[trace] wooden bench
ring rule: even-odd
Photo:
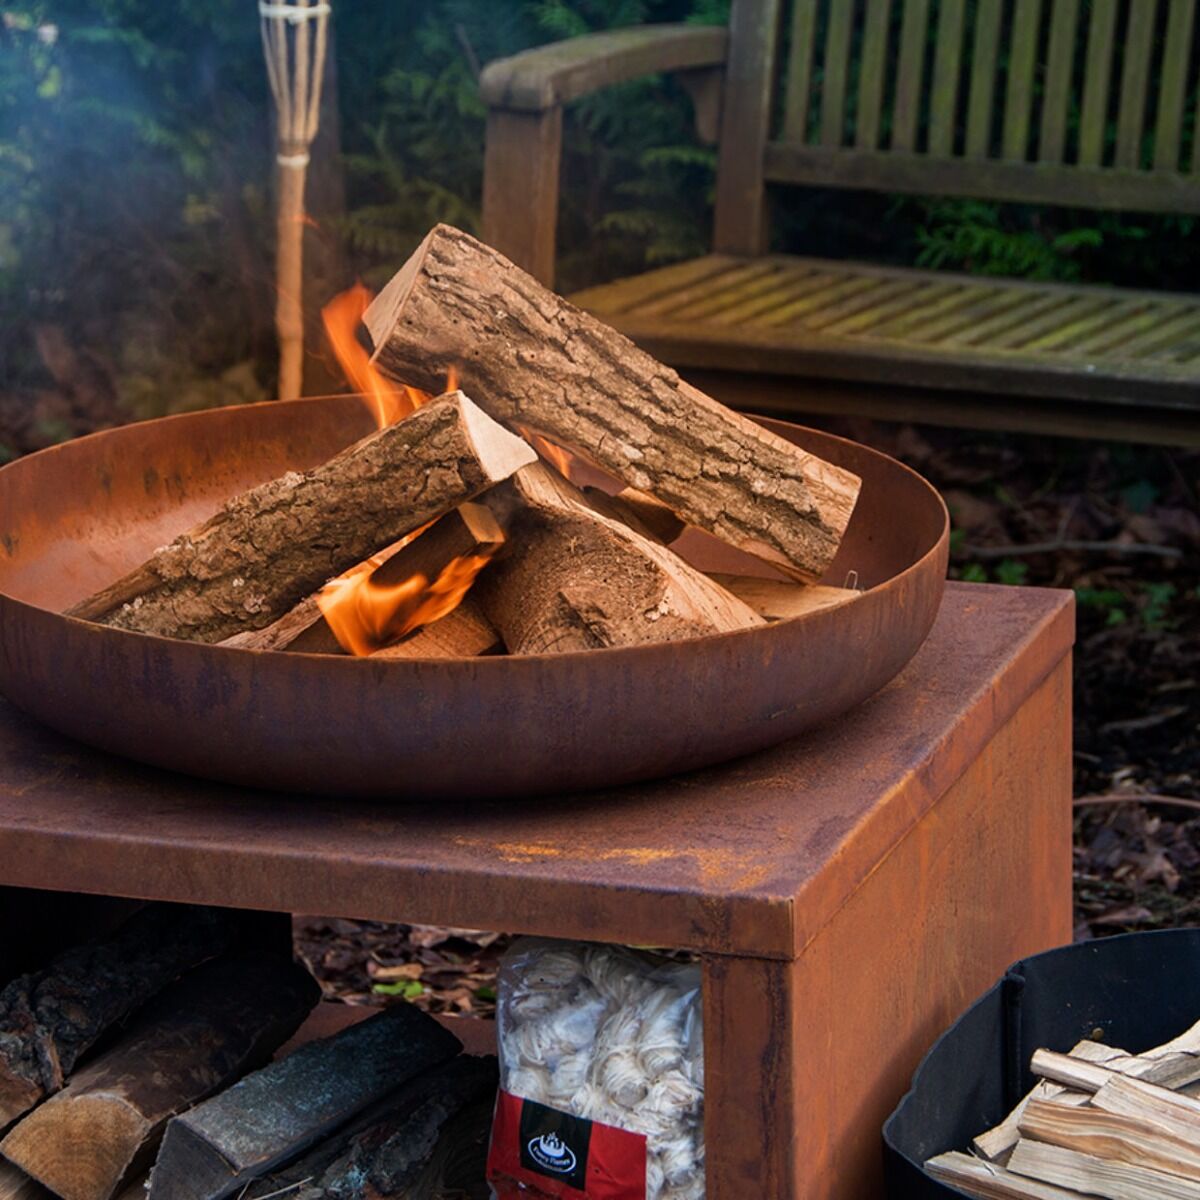
[[[1195,0],[859,0],[733,0],[730,28],[654,25],[572,39],[489,64],[480,83],[489,110],[482,236],[547,283],[553,279],[563,105],[604,86],[651,73],[676,71],[695,101],[699,131],[719,142],[713,255],[586,290],[572,297],[728,402],[768,412],[837,412],[968,425],[1200,445],[1200,295],[1028,282],[767,254],[767,186],[790,184],[1200,215],[1200,139],[1194,139]]]

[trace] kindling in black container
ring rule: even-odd
[[[1090,1037],[1136,1054],[1175,1037],[1200,1019],[1200,930],[1175,930],[1122,936],[1065,947],[1019,961],[936,1042],[915,1073],[912,1086],[883,1128],[887,1200],[930,1200],[966,1195],[926,1175],[921,1166],[931,1157],[950,1150],[968,1150],[972,1138],[1001,1122],[1035,1082],[1028,1063],[1038,1047],[1067,1053],[1078,1041]]]

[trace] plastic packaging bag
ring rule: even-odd
[[[488,1160],[488,1178],[495,1197],[565,1197],[569,1200],[700,1200],[704,1196],[703,1057],[699,967],[617,947],[523,938],[509,950],[500,969],[498,1014],[501,1085]]]

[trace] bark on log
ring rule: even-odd
[[[506,423],[526,425],[580,451],[633,487],[651,492],[685,520],[804,579],[817,580],[830,565],[854,507],[861,481],[855,475],[805,452],[703,394],[612,329],[558,297],[498,253],[457,229],[439,224],[369,308],[364,319],[374,341],[377,366],[393,377],[426,388],[454,363],[490,413]]]
[[[149,1200],[218,1200],[293,1158],[413,1076],[453,1057],[462,1047],[456,1038],[430,1017],[409,1005],[397,1005],[328,1039],[304,1045],[286,1057],[250,1075],[230,1089],[169,1122],[150,1180]]]
[[[480,578],[474,593],[512,654],[571,651],[678,639],[751,627],[764,622],[755,612],[660,544],[594,509],[578,489],[541,463],[521,469],[492,499],[497,505],[516,504],[507,555]]]
[[[493,1098],[499,1080],[495,1061],[463,1057],[450,1065],[422,1103],[409,1112],[358,1134],[346,1154],[329,1167],[321,1178],[322,1200],[390,1200],[433,1191],[450,1147],[446,1134],[447,1127],[465,1106],[491,1092]]]
[[[185,971],[227,949],[237,931],[231,917],[220,910],[168,905],[150,905],[138,912],[108,938],[68,950],[41,971],[14,979],[0,994],[0,1129],[22,1115],[42,1098],[59,1090],[78,1058],[106,1031]]]
[[[320,988],[303,967],[257,953],[221,957],[184,976],[143,1009],[130,1030],[115,1045],[75,1073],[65,1088],[17,1124],[0,1145],[0,1153],[65,1200],[107,1200],[149,1159],[169,1118],[260,1065],[297,1029],[320,998]]]
[[[489,418],[459,391],[442,397],[359,442],[305,475],[293,472],[231,499],[217,515],[159,550],[141,567],[69,611],[69,615],[143,633],[217,643],[243,630],[267,626],[332,577],[349,569],[371,554],[484,491],[536,457],[528,445]]]
[[[854,589],[805,584],[747,576],[715,573],[709,576],[728,591],[742,600],[763,617],[773,621],[800,616],[826,608],[837,607],[856,600],[861,594]]]
[[[489,1116],[499,1078],[495,1059],[462,1055],[442,1066],[431,1069],[389,1095],[298,1160],[251,1185],[244,1200],[261,1200],[293,1188],[296,1200],[386,1200],[391,1197],[413,1198],[433,1192],[453,1149],[448,1133],[462,1115],[481,1101],[485,1101]],[[479,1178],[483,1179],[483,1163],[479,1162]]]

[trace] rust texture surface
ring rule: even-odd
[[[929,639],[908,666],[878,694],[843,718],[750,758],[661,781],[590,794],[521,801],[412,801],[399,806],[352,798],[293,797],[203,782],[103,755],[53,733],[0,700],[0,884],[492,928],[790,959],[800,954],[1068,653],[1074,632],[1070,593],[951,584]],[[603,757],[615,748],[593,736],[589,753]],[[849,649],[841,668],[852,674],[859,664]],[[495,764],[480,759],[473,769],[486,774]]]
[[[865,588],[855,603],[733,633],[604,651],[450,660],[355,661],[338,655],[282,654],[178,641],[63,618],[60,611],[120,576],[236,493],[290,469],[311,468],[365,431],[366,413],[353,396],[206,411],[107,431],[18,460],[0,471],[0,689],[19,707],[72,737],[141,761],[238,784],[304,792],[415,798],[549,795],[676,774],[772,746],[853,707],[892,679],[922,643],[934,619],[944,586],[949,534],[945,505],[927,482],[887,456],[831,436],[775,423],[775,430],[864,478],[859,504],[825,582]],[[710,545],[699,550],[701,569],[746,570]]]
[[[761,1194],[819,1200],[854,1200],[883,1195],[879,1129],[906,1089],[918,1061],[934,1040],[1016,959],[1071,941],[1071,759],[1070,662],[1064,659],[954,783],[791,964],[721,958],[710,960],[706,1011],[727,1015],[705,1045],[710,1129],[720,1130],[717,1159],[710,1167],[710,1196],[741,1196],[749,1173],[770,1181]],[[744,1114],[763,1119],[767,1133],[754,1153],[741,1144],[754,1136]],[[756,1086],[744,1078],[753,1054],[768,1085]],[[744,1019],[751,1003],[763,1011],[766,1033]]]

